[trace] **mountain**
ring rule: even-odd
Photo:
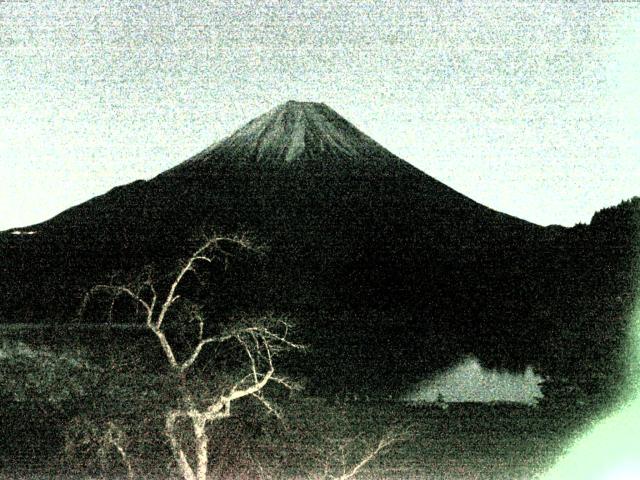
[[[197,243],[201,231],[246,232],[267,250],[262,258],[238,257],[229,271],[211,271],[209,291],[194,283],[187,288],[219,319],[236,311],[268,310],[288,313],[299,319],[302,335],[314,352],[300,362],[301,373],[314,379],[317,390],[388,388],[394,390],[445,367],[470,352],[490,366],[521,369],[530,364],[550,373],[568,368],[567,357],[575,367],[583,358],[570,347],[578,336],[583,342],[609,325],[612,334],[597,347],[581,349],[608,364],[620,347],[623,329],[622,312],[629,306],[628,264],[618,260],[630,238],[629,222],[615,225],[615,245],[606,242],[597,226],[544,228],[482,206],[393,155],[324,104],[287,102],[248,123],[230,136],[153,179],[124,185],[68,210],[46,222],[22,229],[34,235],[0,235],[3,258],[1,315],[5,321],[64,322],[74,315],[84,292],[97,281],[108,281],[115,274],[125,279],[153,263],[157,272],[169,272]],[[571,332],[575,314],[595,308],[578,335]],[[593,298],[619,296],[628,299],[611,306],[594,305]],[[614,262],[619,276],[607,274]]]

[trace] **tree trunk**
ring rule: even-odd
[[[195,437],[196,458],[197,464],[196,468],[197,476],[197,480],[206,480],[207,476],[208,462],[208,438],[206,434],[206,420],[203,416],[199,415],[193,418],[193,425]]]
[[[177,412],[172,411],[167,414],[165,428],[165,432],[170,442],[171,449],[179,470],[184,480],[199,480],[188,461],[187,458],[178,441],[175,434],[175,423],[178,417]]]

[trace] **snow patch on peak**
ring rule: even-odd
[[[256,118],[213,147],[215,148],[228,149],[243,151],[251,155],[257,162],[273,161],[279,159],[287,163],[293,161],[305,150],[305,134],[306,128],[303,108],[292,102],[288,102],[279,106]]]
[[[293,161],[301,155],[305,148],[305,138],[306,128],[304,120],[304,113],[301,109],[292,113],[295,117],[295,118],[291,126],[291,130],[286,147],[285,163],[289,163]]]
[[[275,108],[291,110],[296,109],[308,110],[311,109],[329,109],[324,103],[305,101],[289,100]]]
[[[297,166],[296,168],[308,168],[313,172],[365,171],[396,171],[401,168],[409,172],[411,168],[372,139],[363,133],[324,103],[294,101],[290,100],[254,119],[224,139],[188,160],[185,164],[192,166],[219,162],[223,163],[252,164],[277,167]]]

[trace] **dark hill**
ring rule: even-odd
[[[465,353],[475,353],[488,364],[515,369],[532,363],[553,371],[569,368],[561,357],[580,365],[585,356],[570,347],[574,341],[593,342],[590,362],[608,360],[619,349],[627,300],[607,303],[615,297],[631,294],[627,258],[631,228],[628,219],[614,222],[610,236],[606,227],[544,228],[481,206],[396,157],[323,104],[288,102],[261,116],[194,157],[151,180],[121,186],[29,229],[38,232],[29,236],[4,234],[1,240],[4,259],[2,315],[6,321],[66,321],[75,312],[84,291],[99,280],[106,281],[113,272],[135,272],[152,263],[160,271],[167,271],[192,248],[203,228],[228,233],[246,231],[269,250],[263,259],[238,258],[231,271],[212,274],[213,296],[194,285],[194,294],[218,314],[242,310],[268,310],[287,312],[300,319],[302,333],[313,348],[301,372],[316,379],[315,386],[324,389],[382,386],[393,388],[450,364]],[[591,338],[601,328],[611,329],[604,342]],[[590,319],[577,318],[588,310]],[[582,331],[571,328],[583,322]]]

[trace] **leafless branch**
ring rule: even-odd
[[[110,313],[113,308],[116,298],[121,295],[127,295],[136,303],[143,306],[147,314],[151,314],[152,308],[150,304],[145,301],[142,297],[132,291],[129,287],[117,285],[98,284],[92,287],[84,296],[80,311],[80,315],[82,315],[92,295],[101,291],[109,293],[113,296],[111,306]]]
[[[201,339],[193,350],[190,356],[181,364],[179,368],[180,372],[184,372],[192,366],[195,362],[199,356],[204,346],[210,343],[218,341],[216,338],[204,338],[206,339]]]
[[[250,361],[251,365],[251,369],[254,381],[256,384],[258,381],[258,375],[256,363],[253,355],[250,349],[240,335],[237,335],[236,338],[237,340],[244,349]],[[256,351],[257,349],[257,339],[256,341]]]
[[[291,380],[285,377],[280,377],[272,376],[271,381],[275,383],[277,383],[281,385],[289,390],[298,390],[302,389],[302,385],[300,383],[291,381]]]
[[[126,441],[124,432],[112,422],[107,423],[107,429],[103,438],[103,445],[100,449],[99,454],[106,455],[106,450],[110,447],[114,448],[121,460],[127,471],[127,480],[133,480],[134,476],[134,472],[132,464],[127,454],[125,442]]]
[[[279,420],[283,419],[282,413],[269,401],[259,392],[255,393],[251,395],[258,400],[266,409],[268,413],[273,415]]]
[[[348,480],[356,477],[361,470],[369,463],[387,449],[394,444],[405,440],[406,436],[402,434],[387,434],[380,439],[376,445],[363,456],[359,462],[348,469],[344,455],[344,449],[341,449],[342,455],[342,473],[336,476],[328,474],[328,470],[325,465],[325,471],[324,478],[328,478],[332,480]]]

